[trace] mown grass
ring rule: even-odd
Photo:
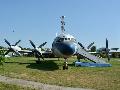
[[[27,88],[19,86],[15,85],[8,84],[2,83],[0,81],[0,90],[33,90],[35,89],[31,89],[26,87]]]
[[[35,81],[49,84],[53,84],[63,86],[77,87],[86,88],[91,88],[99,90],[120,90],[120,59],[111,59],[110,63],[112,64],[112,67],[97,67],[93,68],[89,67],[74,67],[73,60],[74,62],[75,58],[69,58],[69,69],[67,70],[62,70],[63,61],[64,60],[60,58],[60,60],[53,58],[48,58],[43,61],[39,64],[36,64],[35,61],[36,60],[35,58],[23,57],[13,57],[15,58],[6,59],[5,62],[6,62],[4,65],[4,71],[2,70],[0,70],[0,74],[3,75],[11,77],[20,78],[28,80],[32,80]]]

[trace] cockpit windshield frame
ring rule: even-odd
[[[60,38],[62,37],[57,37],[56,39],[56,43],[57,42],[69,41],[76,42],[76,39],[74,38],[68,38],[64,37]]]

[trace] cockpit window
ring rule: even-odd
[[[64,41],[64,38],[58,38],[57,37],[56,42],[60,42]]]
[[[64,38],[60,38],[60,41],[64,41]]]
[[[67,41],[71,41],[76,42],[76,39],[74,38],[67,38],[61,37],[63,38],[58,37],[57,39],[56,37],[56,42],[60,42]]]
[[[72,38],[71,37],[71,41],[76,41],[76,39]]]

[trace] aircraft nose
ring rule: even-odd
[[[65,55],[69,55],[67,56],[72,55],[73,55],[75,51],[75,45],[72,43],[67,43],[69,42],[65,43],[62,43],[60,47],[61,47],[60,52]]]

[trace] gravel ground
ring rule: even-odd
[[[13,78],[2,76],[0,74],[0,82],[4,82],[4,83],[16,85],[24,87],[28,87],[33,88],[37,90],[94,90],[92,89],[87,89],[79,88],[65,87],[53,85],[43,84],[38,82],[30,81],[19,79]]]

